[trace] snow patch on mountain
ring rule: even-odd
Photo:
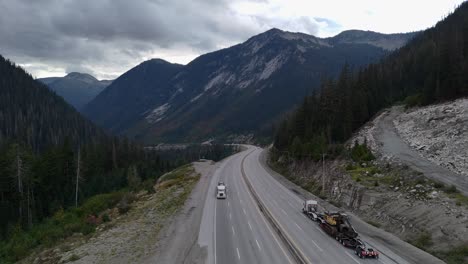
[[[166,103],[156,108],[147,116],[146,117],[147,122],[152,124],[156,123],[160,121],[164,118],[164,115],[170,107],[170,103]]]

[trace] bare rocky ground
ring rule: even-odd
[[[455,172],[466,173],[468,150],[467,124],[468,100],[463,99],[450,103],[416,109],[400,115],[389,109],[383,111],[364,127],[350,140],[349,145],[356,141],[363,143],[365,140],[377,159],[367,164],[356,164],[346,158],[326,162],[326,200],[355,214],[369,223],[392,233],[401,239],[417,245],[432,253],[443,256],[443,252],[452,251],[455,247],[464,246],[468,249],[468,200],[458,193],[452,193],[432,179],[436,176],[431,169],[439,164]],[[321,193],[322,169],[321,163],[307,162],[294,162],[280,172],[288,175],[288,179],[314,194]],[[388,147],[396,149],[406,141],[420,156],[428,158],[431,162],[413,162],[406,164],[405,160],[413,161],[410,153],[403,151],[403,156],[387,151]],[[388,129],[388,123],[396,126],[392,134],[382,130]],[[449,261],[451,263],[468,263],[468,258],[463,260]],[[400,133],[402,138],[402,143],[394,140]],[[388,119],[396,116],[394,124]],[[390,134],[392,138],[383,143]],[[427,172],[432,175],[426,175],[422,172]],[[413,263],[422,263],[420,260]]]
[[[442,104],[412,109],[400,115],[394,121],[395,126],[400,136],[413,148],[418,151],[421,155],[429,160],[454,172],[468,177],[468,98]]]
[[[177,262],[163,262],[157,261],[157,253],[164,244],[164,240],[170,240],[167,236],[167,230],[173,228],[174,219],[179,219],[181,214],[186,215],[192,189],[196,186],[201,174],[205,174],[210,166],[211,162],[194,163],[195,170],[190,167],[183,181],[163,186],[165,183],[155,185],[156,192],[152,194],[145,192],[141,192],[136,195],[136,201],[132,203],[131,208],[126,214],[120,215],[115,207],[107,212],[111,217],[112,221],[100,225],[92,236],[84,236],[80,234],[76,234],[64,240],[60,245],[34,253],[19,263],[44,263],[49,264],[64,263],[179,263]],[[190,213],[194,210],[189,208]]]
[[[423,157],[439,165],[458,173],[458,177],[463,178],[468,170],[468,99],[461,99],[456,101],[427,107],[414,109],[403,113],[401,108],[387,109],[378,115],[358,132],[352,141],[357,140],[361,142],[365,140],[378,159],[368,167],[376,166],[381,172],[376,173],[370,171],[368,176],[379,181],[381,186],[368,186],[359,192],[358,203],[349,198],[345,199],[353,209],[361,211],[361,215],[380,224],[387,230],[392,231],[403,239],[410,240],[422,233],[427,233],[432,237],[433,245],[427,245],[428,250],[448,250],[455,246],[468,244],[468,211],[467,204],[455,199],[430,179],[437,175],[432,175],[436,169],[430,170],[435,165],[420,164],[415,160],[411,160],[410,153],[402,151],[403,156],[398,157],[386,149],[383,142],[389,133],[381,129],[390,129],[385,123],[389,116],[394,115],[393,124],[396,132],[412,149],[417,151]],[[392,145],[390,140],[384,143]],[[404,163],[408,159],[410,163]]]

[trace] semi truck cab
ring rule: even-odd
[[[223,182],[219,182],[216,188],[216,198],[219,199],[225,199],[227,198],[226,187],[224,183]]]

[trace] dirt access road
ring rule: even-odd
[[[384,115],[376,125],[375,135],[374,136],[379,147],[380,151],[383,155],[407,165],[412,169],[420,172],[430,178],[444,183],[448,185],[454,185],[459,190],[466,195],[468,195],[468,179],[449,170],[435,164],[421,156],[418,152],[410,147],[398,134],[394,125],[393,120],[404,111],[401,107],[393,107],[387,112],[382,115]]]

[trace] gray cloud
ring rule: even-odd
[[[300,31],[315,34],[318,29],[317,21],[306,16],[282,21],[261,17],[250,17],[237,14],[230,6],[231,0],[209,0],[199,1],[185,0],[175,1],[153,0],[40,0],[0,0],[0,53],[18,63],[37,76],[62,69],[68,72],[77,70],[86,71],[100,78],[113,78],[137,64],[149,56],[157,54],[163,57],[192,56],[234,44],[271,27],[287,28],[296,28]]]

